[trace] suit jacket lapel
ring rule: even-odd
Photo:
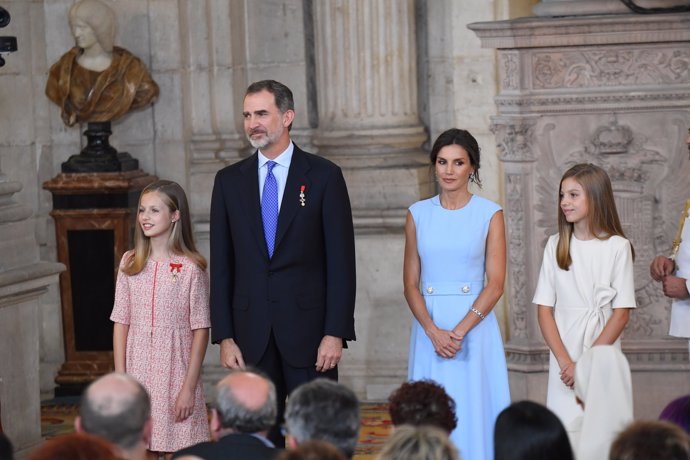
[[[301,185],[305,185],[306,206],[310,205],[308,197],[311,184],[308,178],[307,173],[310,167],[307,157],[297,146],[295,146],[289,170],[279,214],[276,235],[274,254],[279,250],[280,244],[297,212],[301,206],[299,198]]]
[[[255,152],[251,158],[240,167],[241,177],[238,186],[242,201],[246,206],[248,223],[252,228],[252,233],[255,235],[257,243],[263,255],[268,259],[268,253],[264,235],[260,206],[258,172],[258,154]]]

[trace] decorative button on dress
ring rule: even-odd
[[[495,421],[499,413],[510,404],[507,370],[501,334],[493,310],[468,333],[463,342],[461,351],[451,360],[437,355],[431,342],[418,322],[413,318],[409,357],[408,376],[410,380],[431,379],[441,384],[456,403],[458,423],[451,436],[463,459],[478,460],[493,460],[493,434]],[[438,327],[449,330],[456,326],[466,315],[484,286],[486,241],[491,217],[501,209],[496,203],[473,195],[467,205],[457,210],[443,209],[437,196],[415,203],[410,209],[416,227],[417,247],[421,265],[421,289],[429,314]]]
[[[129,276],[120,270],[117,279],[114,307],[110,319],[114,322],[129,325],[126,348],[126,371],[144,385],[151,397],[153,430],[149,449],[153,451],[172,452],[209,439],[208,422],[202,383],[198,381],[194,395],[194,407],[192,415],[182,422],[176,423],[174,411],[176,399],[185,379],[190,358],[194,329],[210,328],[208,275],[191,260],[181,255],[165,262],[147,261],[145,268],[137,275]],[[130,253],[126,253],[121,260],[126,261]]]

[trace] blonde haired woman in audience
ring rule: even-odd
[[[430,426],[419,426],[403,425],[396,428],[391,436],[386,442],[382,450],[377,458],[379,460],[460,460],[457,450],[453,444],[449,440],[448,435],[438,428]]]

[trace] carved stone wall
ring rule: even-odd
[[[637,306],[624,333],[623,346],[633,371],[636,415],[656,416],[670,397],[690,392],[690,366],[686,341],[668,338],[669,302],[649,275],[649,263],[656,254],[668,254],[677,226],[683,202],[690,196],[690,164],[685,141],[690,118],[690,14],[639,16],[627,14],[560,18],[532,18],[470,25],[485,46],[498,48],[500,89],[495,101],[498,113],[491,121],[505,172],[506,214],[509,246],[510,338],[506,346],[514,398],[543,399],[548,355],[539,330],[531,300],[541,264],[543,247],[549,235],[557,232],[558,186],[563,172],[575,163],[588,162],[602,166],[610,175],[622,224],[635,249],[635,281]],[[649,387],[651,375],[661,376],[655,386]]]

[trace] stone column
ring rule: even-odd
[[[31,210],[13,199],[14,195],[22,190],[21,183],[9,180],[0,170],[0,253],[2,257],[0,264],[0,392],[1,424],[14,445],[19,459],[41,442],[39,366],[39,342],[40,338],[39,297],[48,291],[48,287],[58,282],[58,273],[65,269],[62,264],[39,261]]]
[[[623,336],[623,347],[632,368],[636,416],[656,417],[669,399],[690,392],[690,365],[687,352],[687,341],[668,338],[669,301],[649,276],[649,263],[656,254],[668,254],[678,223],[680,211],[690,189],[690,166],[684,141],[690,121],[690,13],[670,15],[618,14],[561,18],[527,18],[470,25],[486,47],[499,49],[500,89],[495,101],[498,113],[492,127],[505,169],[506,211],[509,250],[510,336],[507,347],[513,399],[545,399],[547,350],[542,341],[532,300],[547,236],[557,232],[558,186],[562,173],[574,163],[589,162],[602,166],[610,175],[622,224],[635,249],[635,279],[637,307]],[[587,7],[588,2],[564,1],[539,4],[566,4]]]
[[[356,314],[357,341],[344,354],[340,377],[366,398],[375,399],[384,397],[405,378],[410,316],[402,294],[403,225],[408,205],[433,193],[427,157],[420,147],[427,137],[418,115],[414,0],[379,0],[356,2],[341,0],[326,0],[313,2],[315,64],[317,87],[318,124],[313,141],[320,155],[330,158],[343,168],[353,208],[357,253],[358,283]]]

